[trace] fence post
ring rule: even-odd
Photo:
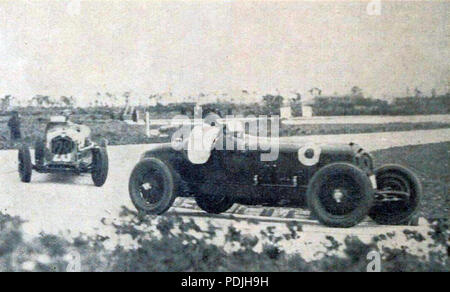
[[[145,114],[145,121],[146,133],[147,137],[150,137],[150,115],[148,111],[146,111]]]

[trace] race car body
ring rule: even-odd
[[[52,117],[46,127],[44,139],[39,139],[35,144],[35,165],[31,161],[30,149],[24,144],[19,151],[19,174],[23,182],[30,182],[32,169],[42,173],[73,173],[77,174],[86,173],[91,173],[95,186],[102,186],[106,181],[108,170],[108,158],[106,148],[106,143],[100,145],[90,140],[90,129],[86,126],[73,123],[69,121],[64,116]]]
[[[385,166],[374,170],[372,157],[357,144],[315,144],[306,142],[293,144],[247,136],[229,135],[219,127],[203,126],[196,126],[187,139],[180,140],[178,145],[171,143],[155,145],[144,154],[130,177],[129,190],[132,201],[138,210],[152,214],[161,214],[169,208],[176,197],[190,195],[194,196],[198,205],[204,210],[211,213],[221,213],[230,208],[234,203],[275,205],[284,200],[293,202],[299,206],[306,204],[315,216],[325,225],[337,227],[350,227],[361,222],[368,214],[377,222],[385,224],[407,224],[414,216],[418,207],[421,190],[421,186],[414,174],[406,168],[396,165]],[[274,160],[261,160],[262,154],[268,154],[276,146],[278,154]],[[192,144],[202,138],[202,147],[195,149]],[[235,145],[234,149],[223,147],[224,140]],[[196,137],[196,131],[203,134]]]

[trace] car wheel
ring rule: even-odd
[[[31,181],[32,169],[31,155],[30,152],[29,147],[23,144],[19,150],[18,158],[19,162],[19,164],[18,168],[21,181],[25,183],[29,183]]]
[[[108,171],[109,165],[108,156],[106,148],[101,147],[103,148],[99,148],[93,149],[92,156],[92,171],[91,175],[95,186],[99,187],[103,186],[106,181],[108,175]]]
[[[385,165],[375,170],[377,185],[377,191],[375,197],[375,204],[369,212],[369,216],[377,223],[387,225],[407,225],[414,221],[416,215],[419,207],[422,194],[422,187],[417,177],[408,169],[399,165]]]
[[[195,196],[195,200],[198,206],[203,210],[209,213],[217,214],[225,212],[233,206],[234,202],[230,197],[223,194],[199,194]]]
[[[35,146],[35,161],[36,165],[41,166],[44,164],[45,154],[45,141],[42,139],[40,138],[36,141]]]
[[[343,227],[345,228],[354,226],[361,222],[368,214],[373,202],[373,191],[371,183],[365,172],[353,165],[348,163],[333,163],[322,168],[314,175],[309,183],[307,193],[307,203],[312,213],[322,224],[332,227]]]
[[[176,197],[178,186],[175,174],[170,165],[164,161],[154,157],[150,157],[144,159],[137,164],[133,170],[129,182],[129,191],[130,197],[135,207],[141,212],[148,214],[161,214],[168,210],[172,205]]]

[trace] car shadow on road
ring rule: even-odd
[[[276,223],[287,223],[293,221],[295,222],[306,223],[313,225],[319,225],[318,223],[312,220],[304,219],[289,219],[270,217],[265,218],[258,216],[254,216],[244,217],[236,216],[230,213],[214,214],[207,213],[200,211],[186,211],[178,209],[176,210],[171,210],[167,213],[163,215],[168,216],[185,216],[203,218],[209,218],[224,219],[238,221],[247,221],[250,223],[254,223],[256,224],[261,222]]]
[[[41,174],[41,178],[40,176],[38,180],[34,181],[32,179],[32,183],[36,183],[43,184],[47,183],[62,184],[80,185],[85,186],[94,186],[90,178],[91,177],[86,175],[66,174],[63,175],[59,174]]]

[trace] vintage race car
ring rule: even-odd
[[[45,138],[36,141],[35,146],[35,164],[32,164],[30,150],[28,146],[22,145],[19,151],[19,174],[22,182],[31,182],[32,169],[40,173],[69,173],[74,174],[91,173],[92,178],[95,185],[100,187],[106,182],[108,171],[108,156],[106,148],[107,141],[97,144],[90,140],[90,129],[86,126],[72,123],[63,116],[56,116],[51,118],[50,122],[46,125]]]
[[[357,144],[314,144],[306,142],[295,144],[277,142],[279,153],[274,161],[263,161],[260,154],[267,154],[271,145],[243,134],[239,135],[230,135],[225,127],[199,125],[194,127],[189,137],[178,141],[180,147],[174,147],[174,143],[154,144],[142,157],[132,172],[129,181],[129,194],[134,205],[141,212],[149,214],[161,214],[170,208],[177,196],[194,196],[199,207],[208,213],[221,213],[231,208],[234,203],[257,205],[277,205],[281,200],[291,201],[295,205],[309,207],[312,215],[325,225],[333,227],[350,227],[359,223],[368,216],[378,223],[392,225],[408,224],[415,219],[422,191],[419,181],[411,171],[399,165],[385,165],[374,170],[372,156]],[[190,146],[195,142],[196,133],[203,133],[203,146],[208,145],[199,151]],[[226,150],[221,147],[215,147],[225,139],[229,139],[238,146],[235,150]]]

